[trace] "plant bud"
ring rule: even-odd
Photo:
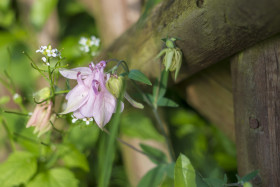
[[[169,48],[174,48],[174,44],[172,40],[171,39],[167,39],[166,42],[166,46]]]
[[[116,97],[117,98],[119,97],[122,90],[124,78],[123,76],[115,77],[116,76],[111,76],[107,82],[106,83],[106,87],[110,93]]]
[[[167,70],[171,71],[175,71],[175,81],[176,79],[179,71],[181,67],[182,61],[182,53],[180,49],[179,48],[175,48],[171,49],[172,48],[168,49],[165,56],[164,55],[163,63],[166,69],[167,72]]]
[[[51,91],[49,87],[46,87],[33,94],[33,96],[35,99],[36,100],[39,102],[44,100],[48,98],[49,96],[50,98],[51,92]]]

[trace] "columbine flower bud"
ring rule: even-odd
[[[13,96],[13,99],[16,104],[21,104],[22,102],[22,97],[17,93],[16,92]]]
[[[119,97],[123,86],[124,77],[122,76],[117,77],[115,76],[111,76],[107,82],[106,83],[106,87],[110,93],[116,97],[117,98]]]
[[[33,94],[33,96],[35,99],[35,100],[39,102],[44,100],[50,97],[51,93],[51,91],[49,87],[46,87]]]
[[[178,48],[164,48],[157,56],[157,58],[163,55],[165,55],[163,59],[163,63],[165,67],[166,71],[175,71],[175,81],[177,77],[180,69],[181,68],[182,60],[182,53],[180,49]]]

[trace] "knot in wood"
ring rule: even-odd
[[[196,4],[198,8],[202,8],[204,1],[205,0],[196,0]]]
[[[259,121],[257,119],[253,118],[251,118],[250,116],[249,121],[250,128],[255,129],[259,128],[260,124],[259,126]]]

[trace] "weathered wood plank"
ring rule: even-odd
[[[181,71],[181,79],[193,74],[242,50],[245,48],[280,32],[280,0],[212,0],[166,0],[154,9],[148,17],[143,21],[139,22],[130,29],[114,42],[115,43],[100,55],[98,59],[116,58],[126,60],[130,65],[130,67],[140,69],[150,76],[154,77],[159,70],[158,63],[152,60],[162,48],[162,43],[159,39],[169,36],[180,37],[182,41],[177,41],[178,46],[182,49],[184,56],[183,67]]]
[[[280,187],[280,98],[280,38],[278,37],[273,40],[267,41],[253,47],[237,55],[232,62],[232,70],[234,94],[235,124],[236,122],[236,141],[238,157],[238,170],[241,175],[244,175],[253,170],[259,169],[261,180],[260,179],[254,181],[255,186],[274,187]]]
[[[234,122],[233,105],[232,86],[232,82],[230,72],[230,65],[229,61],[225,62],[221,62],[197,74],[188,80],[186,84],[177,86],[186,86],[186,99],[190,105],[194,107],[197,110],[205,117],[216,125],[222,131],[233,141],[235,141],[235,129]]]

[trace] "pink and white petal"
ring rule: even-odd
[[[81,73],[83,79],[87,77],[88,75],[92,74],[92,72],[90,68],[86,67],[78,67],[80,68],[68,69],[63,68],[59,69],[60,74],[65,77],[69,79],[77,79],[77,76],[78,72],[82,72]]]
[[[113,95],[106,90],[103,90],[103,91],[99,93],[97,97],[94,105],[93,116],[98,126],[102,129],[110,120],[114,111],[115,111],[116,104],[116,100]]]
[[[78,110],[88,99],[88,90],[85,86],[79,85],[78,85],[72,90],[70,95],[67,95],[68,98],[66,99],[68,100],[66,108],[61,114],[64,114],[72,112]]]
[[[86,117],[84,116],[80,113],[80,110],[77,110],[73,112],[73,116],[77,118],[78,119],[82,119]]]
[[[91,88],[89,92],[89,96],[87,101],[82,107],[81,105],[80,112],[81,114],[86,117],[93,117],[93,113],[94,107],[96,96],[92,88]]]
[[[30,119],[29,119],[26,127],[29,128],[27,127],[35,126],[38,121],[39,116],[41,115],[43,114],[41,114],[44,108],[44,107],[41,106],[45,104],[37,104],[33,113]]]

